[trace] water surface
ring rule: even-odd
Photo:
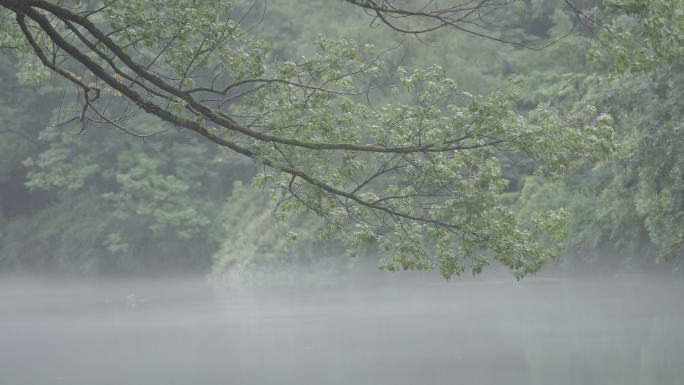
[[[326,384],[391,384],[395,385],[452,384],[520,385],[539,384],[684,384],[684,289],[680,282],[639,276],[608,279],[563,279],[533,278],[520,283],[507,279],[445,281],[396,276],[361,280],[335,287],[267,290],[224,290],[210,287],[204,277],[77,280],[40,277],[0,277],[0,385],[82,385],[266,384],[289,385]]]

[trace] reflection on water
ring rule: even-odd
[[[554,280],[445,282],[395,278],[334,288],[245,291],[224,291],[209,287],[205,278],[74,281],[53,279],[1,277],[0,282],[0,385],[42,384],[138,384],[143,385],[204,384],[391,384],[395,385],[450,384],[562,384],[684,384],[684,289],[680,283],[634,277],[614,280]]]

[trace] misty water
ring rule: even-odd
[[[670,279],[644,277],[558,279],[538,277],[518,282],[507,278],[445,281],[402,275],[384,276],[334,286],[291,289],[228,290],[210,286],[205,277],[116,279],[108,278],[81,280],[38,277],[0,277],[0,385],[113,384],[168,385],[177,384],[408,384],[682,384],[684,375],[684,286]]]

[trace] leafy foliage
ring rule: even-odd
[[[215,254],[212,275],[214,279],[230,286],[272,286],[282,284],[300,283],[304,281],[325,284],[343,271],[346,264],[350,264],[354,261],[340,258],[345,252],[341,244],[330,240],[322,240],[319,235],[323,229],[323,224],[320,218],[310,213],[283,216],[267,193],[258,192],[240,182],[236,182],[230,197],[225,203],[219,219],[224,227],[221,246]]]
[[[522,197],[524,206],[531,207],[559,199],[575,213],[570,229],[569,251],[594,261],[600,253],[618,255],[628,259],[640,256],[662,261],[681,256],[684,223],[681,215],[683,208],[680,169],[682,159],[676,149],[682,145],[682,72],[681,29],[684,24],[684,13],[679,1],[631,1],[627,2],[600,2],[598,9],[611,22],[604,25],[597,45],[592,48],[588,56],[593,62],[580,65],[558,66],[535,73],[535,87],[531,92],[531,103],[544,103],[571,116],[585,104],[593,104],[615,116],[618,148],[615,158],[571,175],[563,181],[544,187],[533,181]],[[575,40],[574,47],[567,41],[562,49],[583,53],[588,45],[581,40]],[[559,67],[566,72],[559,74]],[[556,55],[554,49],[548,55]]]
[[[79,105],[63,103],[37,141],[39,147],[8,145],[12,161],[3,163],[5,176],[26,168],[28,189],[50,193],[51,207],[4,222],[4,234],[35,233],[44,254],[56,254],[54,245],[70,241],[72,248],[58,252],[66,262],[76,253],[90,262],[73,259],[87,271],[113,265],[131,266],[144,254],[183,260],[183,255],[215,253],[215,270],[242,274],[262,263],[275,270],[297,260],[311,260],[320,245],[315,235],[340,240],[333,251],[353,253],[373,245],[386,255],[381,267],[389,270],[438,268],[445,277],[480,271],[493,261],[507,266],[518,278],[538,270],[566,248],[586,260],[596,260],[601,253],[638,255],[651,252],[663,260],[680,256],[684,239],[684,184],[680,170],[681,110],[682,6],[676,1],[601,1],[591,13],[579,3],[556,1],[519,2],[496,11],[507,23],[484,20],[485,40],[473,40],[456,33],[426,34],[414,41],[390,28],[367,29],[366,2],[305,3],[306,14],[284,3],[272,4],[266,17],[244,2],[207,1],[190,3],[176,0],[91,2],[86,8],[74,1],[58,2],[1,0],[0,45],[12,47],[22,61],[21,82],[47,85],[48,68],[77,86]],[[238,185],[222,210],[217,210],[235,180],[246,180],[256,174],[256,185],[276,199],[279,231],[273,231],[273,208],[260,196]],[[10,241],[0,252],[5,261],[33,253]],[[437,20],[434,14],[410,16],[404,26],[415,28]],[[197,135],[244,157],[244,161],[197,140]],[[291,226],[303,228],[300,242],[285,242]],[[311,25],[334,39],[301,31],[299,25]],[[537,52],[513,47],[538,46],[545,41],[555,43]],[[589,35],[598,32],[598,45],[580,34],[567,35],[574,30]],[[70,210],[89,213],[79,221]],[[80,126],[62,124],[73,116]],[[503,34],[492,32],[496,26],[507,28]],[[513,205],[508,198],[522,188]]]
[[[537,270],[555,254],[539,237],[555,237],[562,216],[548,213],[539,217],[532,229],[525,228],[498,198],[506,186],[499,157],[506,152],[521,153],[552,173],[562,172],[582,159],[599,160],[611,152],[612,119],[589,108],[579,125],[564,125],[553,112],[539,108],[528,120],[513,110],[514,93],[503,90],[483,99],[461,92],[438,66],[417,69],[387,68],[372,50],[360,51],[355,43],[318,38],[316,51],[297,60],[270,61],[270,46],[246,34],[230,16],[231,6],[216,1],[196,3],[189,7],[178,1],[106,1],[81,14],[76,4],[35,1],[28,3],[4,0],[0,4],[16,15],[16,23],[28,44],[26,51],[34,53],[44,65],[81,88],[83,95],[82,121],[89,122],[93,115],[127,132],[110,100],[122,96],[159,120],[191,131],[268,167],[259,183],[279,191],[283,212],[306,209],[318,213],[326,222],[326,235],[337,233],[351,248],[374,242],[391,255],[384,265],[388,270],[440,268],[446,278],[470,268],[475,273],[494,260],[510,268],[518,278]],[[182,240],[210,223],[191,203],[174,198],[191,192],[194,185],[159,170],[160,162],[126,154],[134,163],[114,177],[120,191],[103,195],[125,221],[121,207],[134,206],[133,212],[153,218],[152,231],[183,223]],[[36,161],[31,184],[78,190],[99,168],[96,161],[61,148],[53,148]],[[381,102],[373,93],[380,80],[387,81],[393,101]],[[125,250],[117,232],[106,239],[110,249]],[[68,160],[76,164],[77,173],[58,169]],[[63,63],[49,59],[63,54],[74,60]],[[76,75],[73,68],[85,69],[86,77]],[[356,230],[349,232],[348,222],[357,223]],[[152,197],[140,204],[137,195]],[[164,175],[139,178],[152,172]],[[43,167],[56,169],[41,174]]]

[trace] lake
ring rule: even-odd
[[[240,290],[211,287],[206,277],[69,279],[44,276],[0,276],[0,385],[80,385],[271,384],[275,385],[366,384],[420,385],[441,384],[499,385],[684,384],[684,285],[670,278],[638,276],[607,278],[562,279],[539,276],[519,282],[506,278],[459,279],[447,282],[433,276],[376,274],[335,286],[323,287]]]

